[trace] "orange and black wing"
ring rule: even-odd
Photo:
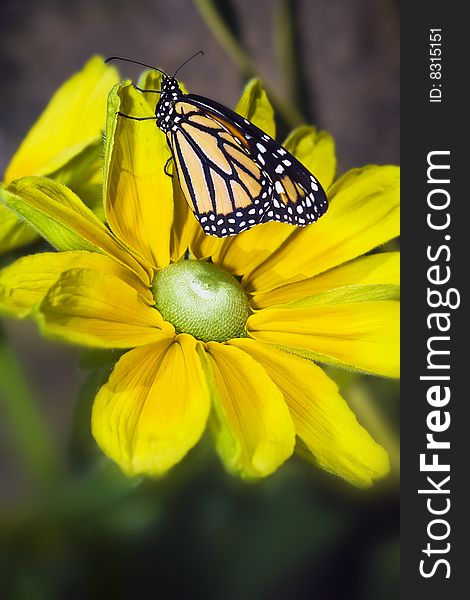
[[[166,134],[174,158],[181,187],[189,205],[206,233],[219,237],[234,235],[254,226],[271,220],[304,226],[318,219],[327,210],[327,201],[325,193],[316,179],[306,168],[273,139],[243,117],[211,100],[193,95],[188,95],[174,105],[175,112],[174,127]]]

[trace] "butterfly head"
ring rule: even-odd
[[[174,116],[174,104],[180,99],[183,94],[176,79],[172,77],[164,75],[162,79],[160,97],[155,109],[155,113],[157,126],[165,132],[171,129]]]
[[[160,97],[172,101],[176,101],[181,97],[182,93],[179,83],[177,79],[171,76],[164,75],[162,78],[161,87],[161,92]]]

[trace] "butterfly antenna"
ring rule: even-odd
[[[194,58],[199,55],[204,55],[204,51],[202,50],[199,51],[195,53],[183,62],[178,68],[172,76],[174,78],[181,69],[184,66],[190,61]]]
[[[158,71],[167,77],[168,75],[161,69],[151,65],[142,62],[127,58],[116,56],[112,56],[107,58],[106,58],[104,62],[107,63],[111,61],[116,60],[127,62],[140,65],[146,67],[150,68],[150,69]]]

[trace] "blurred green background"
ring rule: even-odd
[[[335,600],[339,599],[386,600],[398,597],[398,383],[331,371],[360,420],[391,453],[394,468],[390,477],[369,491],[358,491],[294,457],[267,481],[246,485],[225,474],[206,438],[162,481],[128,481],[98,453],[88,431],[91,401],[103,375],[88,366],[113,360],[108,354],[84,356],[77,350],[49,343],[40,338],[32,324],[9,321],[2,324],[0,344],[0,597],[8,599],[117,598],[174,598],[240,600]],[[81,0],[3,1],[0,22],[0,73],[2,84],[0,120],[0,164],[2,172],[19,143],[58,85],[95,53],[124,55],[173,70],[194,52],[204,48],[205,56],[192,62],[180,75],[190,90],[234,107],[246,80],[255,73],[263,78],[277,111],[280,138],[299,122],[312,122],[334,134],[340,172],[357,165],[399,163],[399,47],[398,2],[394,0],[238,0],[234,1],[184,0]],[[118,65],[124,75],[136,76],[139,71],[130,65]]]

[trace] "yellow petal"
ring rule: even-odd
[[[0,205],[0,255],[7,253],[16,248],[26,245],[30,243],[39,237],[37,233],[26,223],[20,220],[17,215],[5,206]],[[0,187],[0,199],[2,193]]]
[[[353,285],[379,285],[384,284],[395,286],[399,285],[400,252],[388,252],[365,256],[354,260],[313,277],[277,288],[271,291],[255,294],[252,301],[252,306],[257,309],[267,308],[288,303],[326,291]]]
[[[361,169],[355,169],[348,172],[333,185],[328,194],[330,205],[327,212],[319,221],[304,228],[298,228],[285,244],[276,251],[247,278],[245,284],[249,291],[268,291],[285,284],[306,279],[359,256],[395,237],[399,234],[399,168],[392,166],[369,166]]]
[[[107,455],[119,464],[127,475],[161,475],[181,460],[188,451],[196,444],[204,430],[210,407],[210,398],[204,374],[195,348],[196,342],[190,335],[181,334],[174,341],[170,338],[128,352],[118,361],[109,380],[100,390],[95,400],[92,415],[92,432],[98,444]]]
[[[102,141],[101,137],[89,145],[60,168],[47,176],[66,185],[80,197],[93,211],[100,219],[104,220],[104,214],[102,198],[102,173],[103,169],[102,152]],[[20,220],[15,213],[8,211],[6,207],[0,205],[0,253],[5,253],[40,239],[34,228]],[[0,186],[0,200],[2,196],[3,186]]]
[[[325,131],[319,131],[315,127],[303,125],[292,131],[285,141],[283,146],[301,162],[317,179],[326,191],[331,185],[336,174],[336,161],[334,141],[330,134]]]
[[[400,288],[396,285],[382,285],[348,285],[318,293],[317,294],[297,299],[287,304],[280,305],[279,308],[287,309],[312,307],[320,305],[340,305],[365,302],[391,300],[399,300],[400,296]]]
[[[270,136],[275,139],[275,128],[274,111],[265,92],[259,79],[252,79],[247,84],[239,101],[234,111],[250,121]]]
[[[190,247],[190,243],[197,235],[202,234],[198,243],[203,243],[205,240],[219,242],[218,238],[206,236],[196,219],[187,202],[180,187],[177,176],[172,178],[174,210],[173,215],[173,222],[170,234],[170,252],[171,260],[175,261],[181,258]],[[139,78],[138,85],[141,88],[147,90],[159,90],[161,87],[161,74],[153,70],[148,70],[143,72]],[[154,113],[159,96],[149,91],[142,93],[149,106],[150,113]],[[198,258],[208,257],[211,256],[211,252],[200,252],[197,250],[192,253]],[[176,174],[173,161],[170,161],[165,169]],[[180,88],[184,93],[188,93],[183,82],[179,81]]]
[[[197,256],[212,257],[214,261],[225,269],[248,280],[251,272],[273,254],[295,231],[292,226],[282,223],[270,222],[265,224],[259,225],[236,236],[226,238],[217,244],[211,243],[208,251],[207,242],[202,238],[197,246],[193,245]],[[335,174],[336,164],[333,140],[329,134],[323,131],[318,132],[314,127],[302,126],[292,132],[283,145],[310,170],[312,171],[326,189],[331,183]],[[251,95],[247,94],[246,104]]]
[[[211,342],[207,346],[207,354],[212,385],[214,411],[211,425],[217,449],[227,469],[248,478],[263,477],[275,471],[293,452],[295,436],[293,424],[286,405],[280,392],[259,364],[244,352],[232,346]]]
[[[169,335],[173,332],[172,327],[164,322],[157,310],[149,306],[135,289],[114,274],[86,269],[74,269],[65,272],[49,290],[37,310],[37,318],[43,333],[47,336],[80,345],[105,348],[130,348],[151,343]]]
[[[184,196],[179,183],[177,177],[173,177],[174,214],[173,223],[171,231],[171,257],[172,261],[176,261],[180,259],[190,247],[191,241],[194,240],[199,232],[204,237],[210,237],[205,235],[200,225],[197,221]],[[203,258],[204,256],[197,252],[192,253],[197,258]],[[219,238],[211,238],[217,240]]]
[[[226,238],[218,246],[213,248],[210,255],[215,263],[233,274],[241,276],[249,280],[250,273],[272,255],[287,239],[294,231],[292,226],[284,223],[268,222],[254,227],[235,236]]]
[[[152,116],[152,110],[142,94],[128,82],[115,88],[110,95],[108,109],[108,119],[106,135],[107,145],[105,162],[106,168],[105,202],[107,218],[111,228],[118,237],[134,248],[154,266],[165,267],[170,261],[170,235],[173,218],[173,187],[172,180],[164,171],[165,165],[170,156],[165,134],[158,129],[154,120],[136,121],[115,115],[118,110],[127,115],[138,117]]]
[[[339,305],[322,305],[305,308],[282,308],[264,309],[250,316],[247,322],[247,328],[251,336],[258,340],[299,351],[303,355],[312,357],[319,361],[371,373],[392,377],[399,377],[399,301],[383,301],[381,302],[363,302]]]
[[[40,177],[23,177],[1,190],[1,197],[8,207],[32,224],[41,235],[59,250],[82,250],[102,252],[114,258],[119,262],[135,271],[144,282],[149,284],[153,276],[153,270],[149,264],[113,236],[106,227],[80,199],[65,186],[52,180]]]
[[[59,278],[63,272],[73,269],[91,269],[105,273],[112,273],[136,289],[150,306],[154,303],[152,295],[149,289],[144,287],[141,281],[131,270],[102,254],[80,251],[56,253],[45,252],[21,258],[12,264],[0,271],[0,312],[7,315],[22,318],[29,314],[33,306],[41,300],[49,289]]]
[[[386,451],[374,441],[368,433],[357,421],[353,413],[339,393],[336,385],[320,368],[310,361],[263,344],[254,340],[240,339],[229,342],[245,351],[263,365],[269,375],[283,393],[294,423],[297,434],[308,447],[320,467],[347,480],[355,485],[363,487],[371,485],[375,479],[385,476],[389,470],[389,463]]]
[[[228,242],[228,238],[217,238],[217,237],[205,234],[205,233],[200,225],[192,214],[188,214],[187,216],[189,240],[189,248],[192,255],[199,259],[209,258],[215,256],[220,250]]]
[[[101,57],[95,56],[86,63],[82,70],[71,77],[57,90],[44,111],[26,137],[13,158],[5,173],[5,181],[9,182],[22,176],[35,174],[42,175],[51,173],[59,168],[80,152],[98,137],[103,129],[107,94],[111,88],[119,79],[117,71],[114,67],[105,65]]]
[[[102,190],[103,184],[103,141],[101,135],[96,141],[90,144],[81,152],[75,156],[58,170],[48,175],[48,177],[65,185],[78,195],[87,206],[91,208],[96,215],[102,220],[104,220],[103,194]]]
[[[178,181],[177,175],[172,178],[173,200],[174,204],[173,219],[170,235],[170,255],[172,261],[176,261],[182,257],[189,248],[190,242],[198,230],[203,231],[195,218],[184,196]],[[148,90],[160,90],[161,86],[161,74],[154,70],[147,70],[139,77],[138,86],[143,89]],[[159,96],[149,91],[142,94],[149,105],[149,113],[154,113]],[[172,160],[167,166],[167,171],[177,174]],[[183,93],[187,93],[185,85],[180,81],[178,82]]]

